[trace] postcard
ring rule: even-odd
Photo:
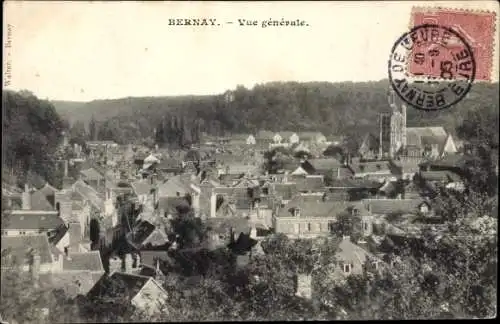
[[[464,319],[495,318],[497,313],[499,54],[499,2],[481,1],[150,1],[4,1],[2,121],[2,266],[0,314],[2,322],[72,323],[113,322]]]

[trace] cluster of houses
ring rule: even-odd
[[[123,281],[135,289],[128,295],[132,304],[149,311],[159,311],[161,303],[168,302],[168,295],[162,285],[162,280],[169,271],[171,260],[168,251],[177,248],[171,239],[169,220],[181,213],[190,211],[208,225],[209,233],[207,240],[199,244],[210,250],[249,240],[253,242],[245,259],[251,263],[251,256],[263,252],[260,242],[269,235],[281,233],[291,238],[318,238],[332,235],[340,218],[347,217],[358,223],[356,240],[344,232],[332,276],[340,280],[353,273],[361,273],[368,262],[377,268],[383,264],[391,264],[383,247],[396,244],[404,237],[419,238],[419,232],[427,228],[439,228],[439,220],[433,212],[432,193],[440,185],[457,191],[463,189],[459,166],[468,157],[446,151],[447,145],[441,146],[441,152],[432,158],[418,159],[363,160],[356,158],[339,159],[324,156],[291,159],[274,175],[263,169],[263,150],[252,147],[264,143],[266,150],[280,146],[303,145],[321,145],[340,144],[342,140],[329,141],[321,133],[261,132],[253,135],[239,135],[204,144],[188,152],[176,152],[157,149],[150,150],[130,145],[121,146],[109,141],[88,143],[89,155],[64,162],[65,177],[61,188],[55,188],[49,183],[28,184],[22,189],[3,183],[2,194],[9,206],[8,221],[2,225],[2,255],[6,249],[25,271],[30,271],[37,285],[64,289],[71,296],[82,295],[93,296],[106,294],[101,281]],[[103,260],[98,247],[90,241],[91,219],[99,220],[100,228],[100,244],[110,245],[123,234],[128,248],[120,255],[111,253],[108,260]],[[299,274],[297,294],[305,298],[314,298],[314,273]],[[136,221],[124,225],[120,205],[126,199],[138,213]],[[109,264],[108,277],[102,264]]]

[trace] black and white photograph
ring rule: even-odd
[[[499,93],[499,3],[494,1],[23,1],[3,1],[1,271],[0,322],[10,324],[169,322],[430,320],[441,319],[494,319],[497,315]]]

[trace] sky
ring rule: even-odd
[[[250,88],[259,83],[274,81],[367,81],[387,78],[387,62],[392,45],[409,27],[412,6],[435,5],[457,8],[482,8],[498,12],[497,1],[395,2],[236,2],[81,2],[5,1],[4,6],[4,57],[4,72],[9,63],[8,88],[16,90],[27,89],[44,99],[57,100],[85,101],[126,97],[221,93],[240,84]],[[309,26],[297,27],[283,27],[239,26],[237,19],[256,20],[282,20],[305,20]],[[215,18],[223,26],[169,26],[168,21],[173,18]],[[494,59],[494,76],[498,74],[498,59]],[[499,44],[497,31],[495,46]],[[10,47],[5,47],[8,38]]]

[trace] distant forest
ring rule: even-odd
[[[274,82],[257,85],[250,90],[240,85],[232,92],[233,100],[226,100],[224,94],[209,96],[145,97],[106,100],[97,100],[86,103],[55,101],[53,103],[57,111],[80,131],[84,128],[88,129],[89,122],[93,117],[98,129],[94,135],[96,139],[114,140],[120,143],[134,142],[147,138],[159,144],[187,143],[197,141],[202,133],[225,136],[234,133],[254,133],[260,130],[322,131],[326,136],[343,134],[358,140],[368,132],[378,132],[377,114],[389,110],[387,97],[389,85],[386,79],[381,81],[356,83],[350,82],[333,83],[325,82]],[[446,130],[454,134],[457,126],[461,124],[468,112],[480,110],[492,116],[498,116],[499,84],[476,83],[466,98],[452,108],[437,112],[424,112],[412,108],[408,108],[408,126],[444,126]],[[180,140],[176,134],[184,134],[184,140]]]

